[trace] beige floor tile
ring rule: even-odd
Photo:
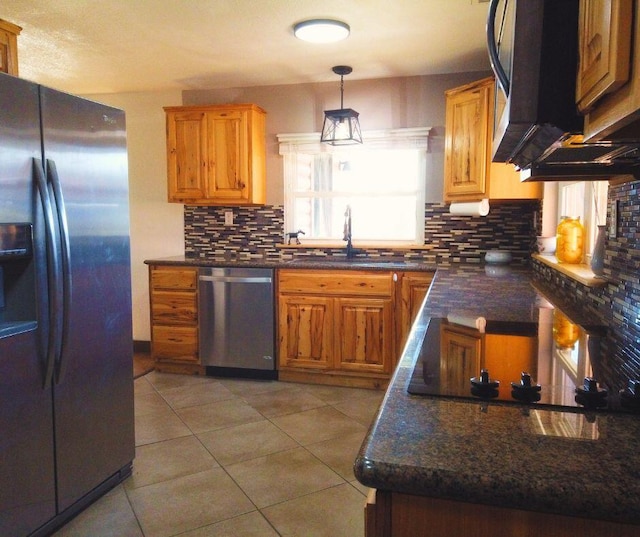
[[[215,377],[216,380],[222,384],[228,389],[237,395],[242,396],[248,394],[253,394],[266,393],[289,389],[296,389],[298,386],[277,381],[252,379],[226,378]]]
[[[162,396],[173,409],[202,405],[226,399],[234,398],[234,394],[223,385],[217,382],[212,381],[210,382],[204,382],[168,389],[162,391]]]
[[[355,479],[353,471],[353,466],[354,462],[362,443],[365,433],[361,432],[348,434],[313,444],[307,445],[306,448],[323,462],[348,481]]]
[[[152,443],[179,437],[190,435],[191,431],[167,405],[166,408],[162,410],[140,416],[135,415],[135,430],[136,446],[139,446]]]
[[[155,389],[161,392],[165,390],[186,386],[191,386],[212,381],[214,380],[202,375],[188,375],[164,373],[154,371],[147,374],[144,378],[153,385]]]
[[[327,405],[326,403],[301,389],[286,389],[271,392],[252,395],[247,395],[243,396],[244,400],[264,416],[268,418],[295,413]]]
[[[188,408],[176,409],[176,412],[191,430],[195,434],[230,426],[262,420],[262,415],[246,403],[238,398],[234,398]]]
[[[345,482],[342,478],[322,463],[304,448],[298,448],[281,452],[231,465],[226,468],[227,472],[257,506],[261,508],[337,485]]]
[[[218,467],[218,463],[202,444],[193,436],[188,436],[137,447],[132,476],[124,483],[128,490],[196,473]]]
[[[309,393],[317,397],[327,403],[334,405],[342,402],[365,397],[379,397],[381,401],[385,392],[382,390],[376,390],[361,388],[354,388],[334,386],[318,385],[304,385],[304,390]]]
[[[143,395],[156,392],[154,388],[148,380],[144,376],[134,380],[134,390],[135,396]]]
[[[306,445],[333,438],[359,432],[364,434],[368,428],[340,412],[332,407],[323,407],[294,414],[272,418],[272,422],[301,444]]]
[[[168,404],[152,387],[152,392],[141,395],[136,395],[134,399],[134,406],[135,416],[140,416],[166,410],[169,408]]]
[[[98,500],[59,530],[52,537],[144,537],[122,486],[118,486],[112,491]]]
[[[221,468],[210,470],[128,491],[129,498],[146,537],[168,537],[253,511],[255,507],[241,490]]]
[[[263,510],[264,515],[282,536],[291,537],[355,537],[364,535],[364,519],[363,510],[365,502],[365,497],[348,483],[324,490],[269,507]]]
[[[376,415],[381,402],[382,398],[375,395],[371,396],[371,395],[355,399],[351,399],[334,405],[335,408],[348,416],[365,425],[370,425]]]
[[[181,534],[180,537],[278,537],[280,536],[257,510],[244,515],[192,531]]]
[[[260,421],[217,430],[198,435],[199,439],[220,464],[224,466],[247,460],[298,447],[295,441],[267,420]]]

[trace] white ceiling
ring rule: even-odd
[[[484,33],[488,3],[483,0],[29,0],[1,0],[0,18],[23,27],[18,40],[20,77],[79,94],[240,87],[329,81],[338,78],[331,71],[331,66],[345,64],[354,67],[350,80],[485,70],[489,69]],[[297,40],[292,33],[293,24],[310,18],[336,18],[351,25],[351,35],[346,41],[328,45],[309,44]]]

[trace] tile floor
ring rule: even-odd
[[[354,479],[352,464],[366,432],[383,397],[383,391],[286,383],[173,375],[152,372],[135,380],[136,454],[132,476],[57,532],[54,537],[275,537],[279,536],[322,537],[359,537],[364,535],[363,510],[367,489]]]

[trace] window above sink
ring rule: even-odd
[[[352,240],[356,245],[397,246],[423,245],[424,241],[424,216],[426,168],[429,128],[365,132],[362,145],[332,147],[319,142],[319,133],[279,135],[280,154],[284,156],[285,208],[285,232],[304,231],[304,246],[343,244],[346,206],[351,206],[352,222]]]

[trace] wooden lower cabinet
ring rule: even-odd
[[[418,311],[432,277],[432,273],[402,273],[382,271],[349,271],[293,269],[279,269],[278,274],[278,333],[279,379],[284,380],[379,388],[386,387],[399,357],[411,323]]]
[[[150,265],[149,270],[151,325],[151,352],[155,362],[155,369],[164,372],[203,374],[205,369],[200,363],[198,345],[197,268],[176,266],[158,266]]]
[[[640,535],[640,526],[635,526],[610,522],[498,507],[383,491],[372,489],[367,499],[365,510],[365,537],[450,537],[454,536],[475,537],[573,537],[577,535],[584,537],[634,537]]]

